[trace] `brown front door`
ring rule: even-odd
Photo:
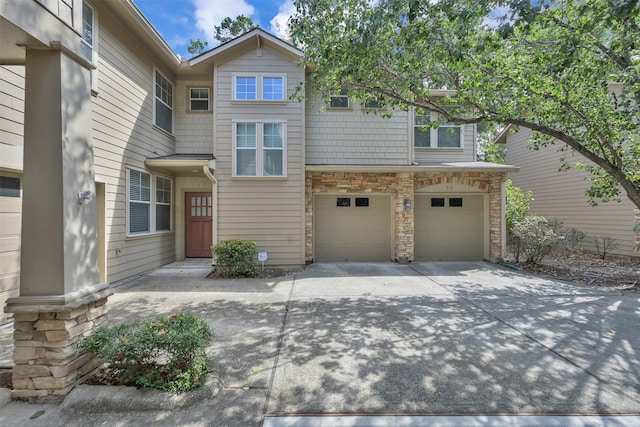
[[[212,193],[208,192],[191,192],[186,194],[186,257],[211,257],[212,233]]]

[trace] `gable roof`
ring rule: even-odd
[[[191,59],[188,63],[189,66],[194,66],[215,58],[225,57],[229,52],[235,48],[248,43],[256,43],[260,48],[263,43],[272,47],[286,55],[296,59],[301,59],[303,55],[302,51],[290,44],[258,27],[257,27],[237,37]]]

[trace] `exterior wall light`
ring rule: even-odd
[[[77,193],[78,202],[79,204],[83,204],[92,200],[93,199],[93,195],[91,191],[82,191]]]
[[[410,211],[412,207],[412,203],[410,199],[406,198],[403,201],[404,209],[407,213],[408,212]]]

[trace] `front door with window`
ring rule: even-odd
[[[212,193],[208,192],[190,192],[186,194],[186,257],[211,257],[212,233]]]

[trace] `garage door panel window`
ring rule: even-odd
[[[286,128],[284,122],[234,122],[235,160],[234,176],[241,177],[286,177]]]
[[[368,207],[369,205],[369,198],[356,198],[355,202],[355,206],[358,207]]]
[[[445,205],[445,199],[443,198],[431,198],[431,207],[444,207]]]
[[[462,207],[463,205],[463,199],[461,198],[449,198],[449,206],[452,207]]]
[[[351,199],[349,198],[337,198],[336,201],[336,206],[339,207],[350,207],[351,205]]]

